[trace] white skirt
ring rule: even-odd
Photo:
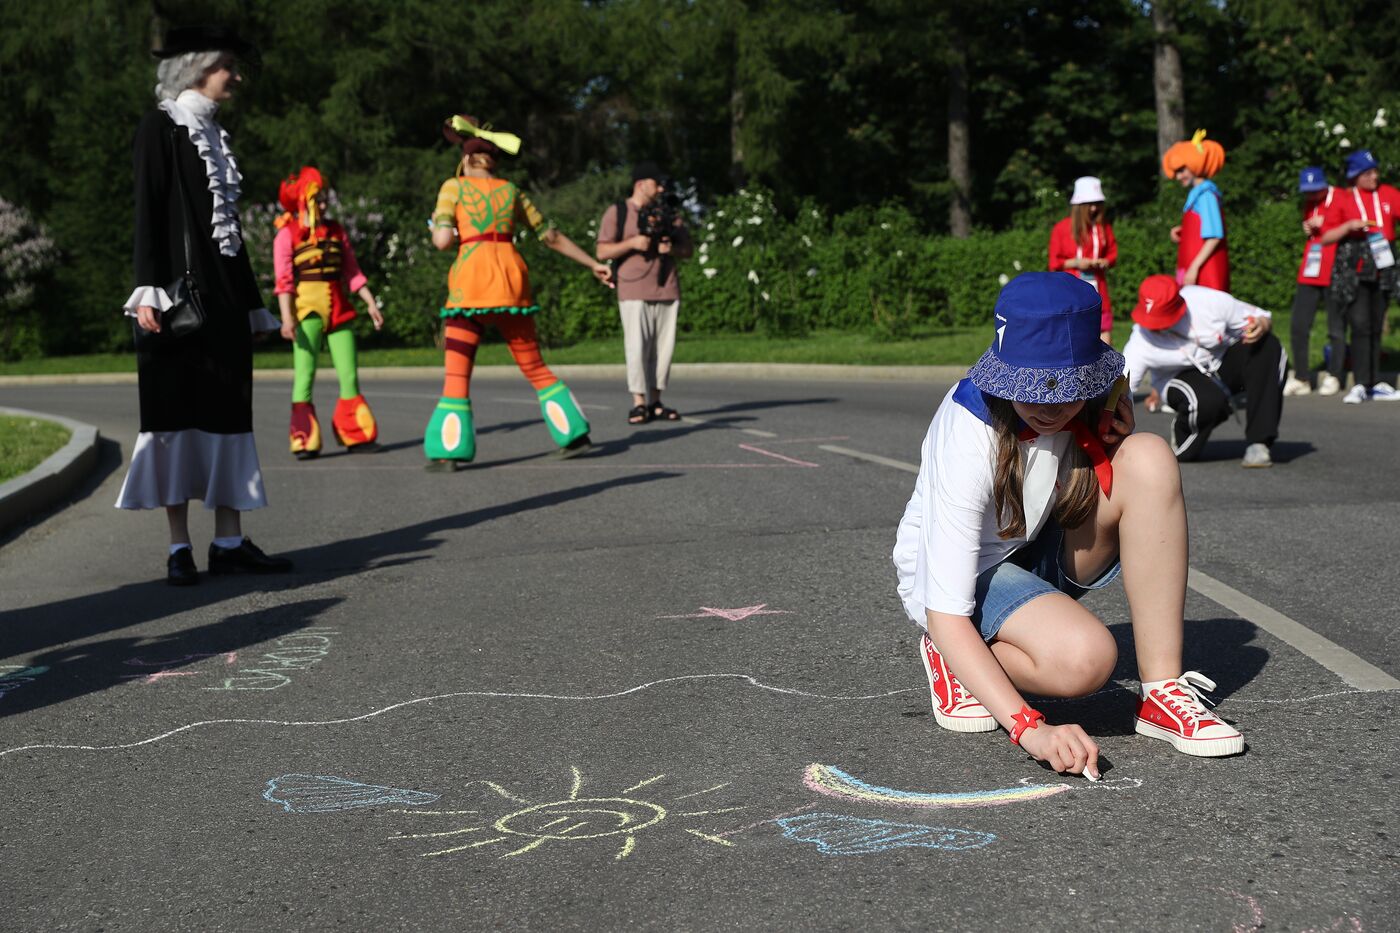
[[[126,509],[152,509],[181,504],[193,499],[202,500],[206,508],[226,507],[241,511],[259,508],[267,505],[253,433],[215,434],[193,429],[138,434],[128,471],[115,507]]]

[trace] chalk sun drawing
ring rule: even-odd
[[[791,611],[766,609],[768,604],[755,605],[730,609],[706,607],[700,607],[698,612],[692,614],[659,616],[658,618],[667,619],[700,618],[714,617],[732,621],[742,621],[756,615],[791,614]]]
[[[1121,778],[1078,787],[1067,783],[1045,785],[1023,782],[1017,786],[993,790],[953,793],[925,792],[902,790],[869,784],[834,766],[815,763],[805,769],[803,783],[814,792],[835,798],[872,804],[923,809],[934,809],[999,806],[1046,798],[1077,789],[1089,788],[1107,790],[1132,789],[1141,786],[1141,779]]]
[[[334,812],[393,804],[419,807],[439,800],[438,794],[363,783],[337,777],[305,774],[286,774],[268,781],[262,797],[270,802],[281,805],[286,812],[307,813]]]
[[[567,798],[535,803],[512,794],[493,782],[480,781],[504,800],[527,805],[506,813],[495,820],[439,832],[397,834],[391,839],[471,839],[462,843],[419,854],[423,857],[438,857],[504,843],[512,849],[499,857],[510,858],[523,855],[547,843],[575,843],[591,840],[604,840],[613,845],[621,844],[613,860],[625,859],[636,850],[638,833],[679,822],[679,818],[692,818],[734,812],[745,807],[731,807],[678,811],[674,802],[708,794],[729,785],[721,784],[673,798],[670,808],[662,803],[627,796],[667,778],[663,773],[639,781],[611,796],[584,796],[581,770],[572,766],[572,786]],[[733,847],[735,843],[693,827],[682,826],[682,831],[712,844]],[[413,810],[400,812],[431,816],[457,816],[481,811],[437,811]]]
[[[820,812],[775,820],[787,838],[798,842],[814,844],[822,854],[836,856],[873,854],[906,847],[918,847],[942,850],[965,850],[985,847],[998,840],[994,834],[969,830],[867,819],[826,812]]]

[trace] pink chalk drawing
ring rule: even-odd
[[[756,615],[791,614],[791,611],[767,609],[767,603],[730,609],[707,607],[700,607],[697,613],[678,615],[669,615],[657,617],[664,619],[702,618],[712,617],[721,618],[730,621],[742,621]]]
[[[144,674],[122,675],[123,680],[139,680],[142,684],[149,685],[155,684],[165,679],[193,676],[198,676],[205,672],[191,671],[180,671],[164,669]]]
[[[1243,922],[1237,922],[1232,925],[1232,933],[1256,933],[1266,928],[1267,924],[1263,907],[1256,897],[1235,891],[1219,889],[1224,894],[1243,903],[1249,912],[1249,918]],[[1310,927],[1300,933],[1364,933],[1364,926],[1359,918],[1349,915],[1334,919],[1327,927]]]

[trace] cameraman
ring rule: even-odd
[[[661,403],[661,391],[666,388],[674,348],[680,293],[676,261],[692,255],[692,243],[681,216],[679,201],[674,192],[667,192],[661,171],[653,162],[640,162],[632,168],[632,195],[605,210],[598,232],[596,251],[599,261],[612,261],[624,338],[629,389],[635,406],[628,412],[628,424],[644,424],[654,420],[678,421],[681,415]]]

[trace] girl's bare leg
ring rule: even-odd
[[[1116,642],[1101,621],[1069,596],[1062,593],[1049,593],[1030,600],[1010,615],[990,646],[994,656],[1018,690],[1044,696],[1061,697],[1083,696],[1099,689],[1111,676],[1117,661]]]
[[[171,545],[191,545],[188,524],[188,502],[177,505],[166,506],[165,509],[169,528],[170,540]]]
[[[227,507],[217,507],[215,514],[215,537],[226,538],[241,537],[241,516],[238,510]]]
[[[1165,440],[1153,434],[1134,434],[1125,439],[1113,453],[1113,493],[1110,499],[1101,495],[1093,518],[1078,529],[1065,532],[1065,567],[1077,581],[1090,581],[1103,572],[1116,553],[1122,564],[1122,576],[1130,610],[1140,679],[1147,682],[1178,677],[1182,672],[1183,624],[1188,555],[1187,523],[1178,465]]]

